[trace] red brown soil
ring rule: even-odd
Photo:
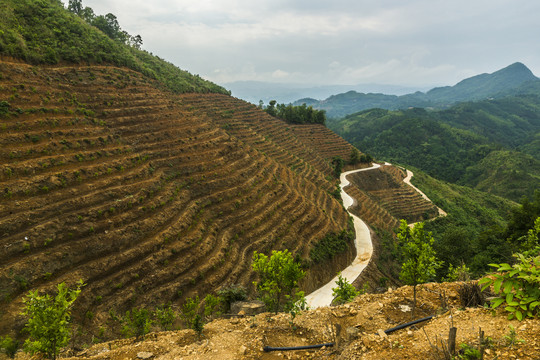
[[[306,260],[313,245],[329,232],[337,232],[347,227],[348,215],[338,201],[329,194],[336,188],[328,160],[336,154],[349,154],[352,146],[320,125],[301,126],[313,139],[328,137],[324,144],[317,145],[297,135],[295,127],[272,117],[246,102],[224,95],[176,95],[163,91],[152,81],[133,71],[112,67],[37,67],[4,61],[0,65],[0,101],[7,101],[12,114],[0,118],[0,334],[20,331],[25,321],[19,315],[22,297],[31,289],[51,290],[59,281],[71,284],[82,278],[86,284],[75,311],[75,318],[91,336],[106,319],[110,310],[120,313],[133,307],[143,306],[151,308],[169,302],[181,302],[187,297],[209,293],[225,285],[236,283],[251,287],[250,261],[253,251],[268,252],[273,249],[288,249]],[[353,246],[330,262],[312,268],[302,286],[309,292],[328,280],[354,256]]]
[[[465,344],[475,347],[479,346],[478,334],[481,328],[490,340],[490,344],[484,355],[484,359],[540,359],[540,321],[530,319],[520,322],[516,320],[508,321],[505,314],[482,308],[460,308],[457,290],[461,283],[423,284],[418,293],[418,318],[434,314],[433,319],[410,328],[402,329],[382,337],[378,334],[379,330],[385,330],[410,321],[411,314],[406,307],[411,305],[412,288],[407,286],[381,294],[368,294],[357,297],[353,302],[341,306],[321,308],[303,312],[290,324],[290,315],[282,313],[277,315],[266,313],[253,317],[214,320],[206,325],[200,341],[192,330],[169,331],[149,334],[144,341],[138,342],[134,339],[119,340],[95,345],[86,350],[71,355],[73,359],[113,360],[136,359],[144,352],[151,353],[151,359],[326,359],[437,359],[431,345],[442,339],[446,340],[451,323],[457,328],[456,345]],[[263,346],[298,346],[327,343],[334,342],[336,346],[314,350],[263,352]],[[510,342],[510,325],[516,329],[515,342]],[[19,353],[17,359],[28,359],[27,355]],[[446,299],[448,305],[443,308],[442,298]]]
[[[288,249],[306,260],[313,245],[329,232],[337,232],[347,227],[348,215],[331,193],[336,186],[329,160],[336,156],[348,159],[352,146],[322,125],[291,125],[270,116],[253,105],[229,96],[212,94],[175,95],[161,90],[155,82],[133,71],[107,66],[32,67],[23,63],[0,61],[0,101],[8,101],[11,114],[0,119],[0,334],[17,334],[25,320],[19,315],[23,296],[31,289],[50,291],[61,281],[71,284],[82,278],[86,284],[74,312],[74,322],[80,325],[85,342],[97,335],[100,326],[107,323],[111,312],[120,314],[134,307],[152,308],[168,302],[179,305],[188,297],[210,293],[223,286],[236,283],[246,285],[253,293],[250,261],[253,251],[268,252],[273,249]],[[401,181],[391,168],[384,167],[381,173],[389,172],[386,184],[390,189],[361,190],[359,186],[352,188],[359,201],[358,213],[371,225],[394,225],[401,210],[388,198],[395,193],[399,203],[413,198],[394,185]],[[353,246],[327,263],[312,266],[301,286],[307,293],[327,282],[355,256]],[[118,334],[108,328],[102,338],[112,338]],[[369,272],[375,283],[379,273],[374,270]]]

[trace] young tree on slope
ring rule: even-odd
[[[58,293],[53,297],[47,294],[41,296],[38,290],[32,291],[28,293],[23,301],[25,306],[22,314],[29,318],[25,328],[28,332],[30,336],[26,341],[24,345],[26,350],[32,353],[38,352],[44,354],[50,359],[54,360],[58,354],[59,350],[69,342],[70,336],[70,327],[69,329],[71,308],[81,291],[81,287],[84,285],[81,279],[75,288],[69,289],[64,282],[58,285]]]
[[[405,284],[413,286],[413,302],[412,317],[414,320],[416,307],[416,297],[417,285],[421,284],[426,282],[435,276],[435,271],[441,266],[441,262],[437,260],[433,248],[434,241],[431,232],[426,233],[424,230],[424,222],[418,223],[411,229],[405,220],[401,220],[399,231],[397,235],[403,260],[402,268],[400,274],[400,278]]]
[[[261,300],[264,302],[268,310],[276,313],[284,308],[288,311],[297,301],[304,297],[304,291],[294,292],[298,286],[298,282],[304,277],[305,273],[301,268],[300,264],[294,260],[292,255],[288,250],[278,251],[273,250],[271,256],[269,257],[262,253],[254,252],[253,257],[252,268],[259,276],[260,281],[254,283],[260,295]]]

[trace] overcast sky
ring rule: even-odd
[[[490,73],[518,61],[528,66],[536,75],[540,77],[540,0],[308,0],[83,0],[83,5],[93,8],[96,14],[112,13],[116,15],[122,28],[133,35],[141,34],[144,48],[184,69],[220,84],[240,80],[252,80],[309,84],[350,84],[373,83],[424,87],[429,86],[452,85],[465,78],[481,73]]]

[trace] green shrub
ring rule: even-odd
[[[505,263],[501,264],[488,264],[496,268],[498,273],[493,273],[478,282],[483,285],[483,290],[492,285],[494,292],[498,295],[495,299],[491,300],[491,307],[494,309],[504,304],[507,305],[503,308],[509,313],[507,318],[511,319],[516,318],[520,321],[525,317],[535,318],[540,312],[540,248],[538,248],[539,255],[532,257],[527,257],[519,253],[515,255],[518,260],[516,264],[510,265]]]
[[[338,279],[336,282],[337,287],[332,289],[333,293],[332,294],[334,298],[333,302],[337,304],[343,304],[348,302],[354,299],[360,292],[356,290],[356,289],[353,285],[349,283],[347,279],[342,276],[340,271],[338,275]]]
[[[182,316],[187,327],[194,330],[197,334],[200,339],[204,327],[204,323],[202,318],[199,313],[200,309],[200,301],[198,295],[194,298],[188,298],[182,308]]]
[[[208,320],[216,316],[217,316],[221,315],[222,311],[222,306],[223,302],[221,298],[219,296],[211,295],[213,294],[209,294],[205,297],[204,302],[205,303],[204,310],[204,315],[207,320]]]
[[[4,115],[9,114],[9,110],[10,106],[9,102],[5,101],[0,101],[0,116]]]
[[[69,342],[70,336],[69,328],[71,308],[81,291],[83,284],[81,279],[75,288],[69,289],[63,282],[57,286],[58,291],[57,295],[53,297],[49,295],[40,295],[38,290],[30,291],[23,300],[24,304],[24,308],[22,314],[28,316],[28,321],[24,329],[30,334],[24,345],[25,349],[33,354],[37,352],[41,353],[51,359],[55,360],[61,347],[65,346]]]
[[[234,284],[218,290],[217,294],[221,300],[223,304],[223,311],[228,312],[230,311],[231,304],[237,301],[243,301],[247,299],[247,293],[246,288],[241,285]]]
[[[131,312],[128,310],[123,318],[123,325],[122,332],[125,337],[131,337],[135,336],[138,338],[144,337],[150,330],[152,322],[150,318],[150,314],[148,310],[143,308],[139,309],[134,308]]]
[[[513,254],[518,261],[512,265],[505,263],[488,265],[497,269],[497,273],[493,273],[480,280],[479,284],[483,285],[483,289],[493,286],[494,293],[498,295],[495,299],[491,300],[491,307],[494,309],[504,304],[507,305],[503,308],[509,313],[507,318],[511,319],[516,318],[520,321],[527,317],[531,318],[536,317],[540,314],[540,246],[536,244],[536,247],[531,250],[521,253]],[[528,232],[528,242],[531,244],[538,243],[538,235],[540,232],[540,217],[535,220],[535,227]]]
[[[157,321],[163,330],[172,330],[174,322],[176,318],[176,314],[169,304],[156,308],[154,314]]]
[[[310,258],[313,263],[318,263],[327,261],[331,259],[335,256],[344,252],[352,243],[354,239],[354,232],[343,230],[338,233],[329,233],[322,239],[316,243],[310,251]]]
[[[18,341],[13,339],[8,335],[7,335],[3,337],[0,337],[0,350],[1,350],[6,353],[7,357],[14,358],[19,346],[19,342]]]

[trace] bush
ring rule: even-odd
[[[537,245],[531,250],[521,253],[513,254],[518,261],[513,266],[506,263],[498,264],[489,264],[489,266],[496,268],[497,273],[493,273],[480,280],[478,284],[483,284],[483,290],[493,285],[493,290],[499,296],[491,301],[491,307],[494,309],[506,303],[505,310],[509,312],[508,319],[516,318],[520,321],[525,317],[533,318],[540,314],[540,246],[538,245],[538,235],[540,232],[540,218],[537,218],[534,226],[528,233],[528,243]]]
[[[217,294],[221,300],[223,304],[224,312],[230,312],[231,304],[237,301],[243,301],[247,299],[247,293],[246,288],[240,285],[233,284],[227,287],[218,290]]]
[[[498,273],[493,273],[478,282],[483,285],[483,289],[493,286],[494,293],[498,295],[495,299],[491,300],[491,307],[494,309],[503,304],[507,305],[503,308],[508,312],[508,319],[516,318],[520,321],[525,317],[533,318],[540,314],[540,248],[538,248],[539,255],[532,257],[527,257],[519,253],[514,255],[518,259],[518,263],[511,265],[505,263],[501,264],[488,264],[496,268]]]
[[[70,336],[69,328],[71,308],[81,291],[83,284],[81,279],[74,289],[70,289],[63,282],[57,286],[58,292],[54,298],[49,295],[40,295],[38,290],[30,291],[23,300],[24,304],[24,309],[22,314],[29,317],[25,329],[30,335],[24,345],[25,349],[33,354],[37,352],[41,353],[51,359],[55,360],[61,347],[65,346],[69,342]]]
[[[182,308],[182,316],[188,328],[193,329],[197,334],[200,339],[204,327],[204,323],[202,318],[199,313],[200,309],[200,301],[198,295],[194,298],[188,298]]]
[[[154,314],[157,321],[163,330],[172,330],[174,322],[176,318],[176,315],[172,308],[170,304],[168,304],[156,308]]]
[[[214,317],[221,315],[222,311],[222,306],[223,302],[221,298],[219,296],[211,295],[213,294],[209,294],[205,297],[204,302],[205,303],[204,310],[204,315],[207,321],[213,318]]]
[[[338,280],[336,282],[337,287],[332,289],[333,293],[332,294],[334,298],[333,303],[339,304],[343,304],[352,300],[356,297],[359,293],[353,285],[349,283],[347,279],[345,278],[339,272],[338,276]]]
[[[313,263],[318,263],[326,261],[332,259],[335,255],[340,254],[347,250],[352,243],[354,239],[354,233],[351,231],[343,230],[338,233],[328,233],[324,238],[317,242],[314,246],[310,251],[310,258]]]
[[[138,338],[144,337],[150,330],[152,322],[149,311],[146,309],[143,308],[139,309],[132,309],[132,311],[127,311],[123,319],[122,319],[124,324],[122,330],[122,334],[126,337],[130,337],[135,336]]]
[[[9,335],[7,335],[3,337],[0,337],[0,350],[4,351],[8,357],[13,358],[14,358],[19,346],[19,342],[17,340],[13,340]]]

